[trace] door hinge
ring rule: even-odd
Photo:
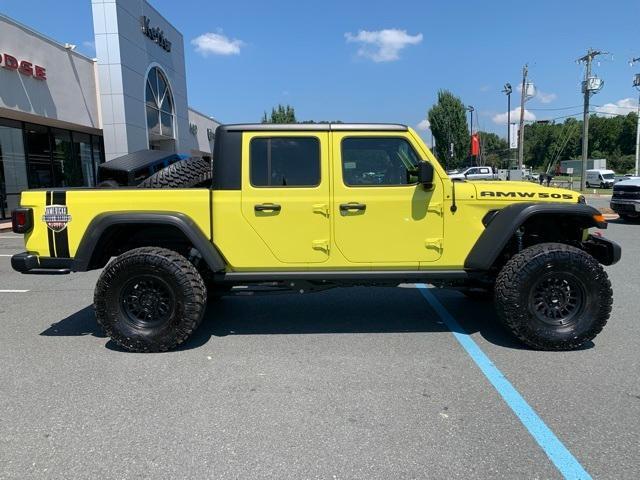
[[[315,204],[311,207],[314,213],[319,213],[323,215],[328,216],[329,214],[329,208],[328,204],[321,203],[319,204]]]
[[[432,212],[442,216],[443,213],[443,207],[442,203],[432,203],[427,206],[427,212]]]
[[[320,250],[325,252],[329,254],[330,247],[329,245],[329,241],[327,240],[321,239],[323,240],[313,240],[312,243],[312,248],[315,250]]]
[[[435,249],[439,251],[443,251],[443,239],[441,238],[428,238],[426,239],[425,240],[425,247],[429,249]]]

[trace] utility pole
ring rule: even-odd
[[[640,94],[639,97],[637,115],[637,126],[636,139],[635,162],[635,176],[639,175],[640,148]],[[634,80],[634,85],[640,92],[640,74],[636,74]]]
[[[526,99],[527,93],[527,86],[528,66],[526,63],[523,68],[522,87],[521,91],[520,114],[519,132],[518,143],[518,167],[521,171],[523,166],[524,142],[524,107]]]
[[[471,166],[472,165],[474,165],[474,160],[472,151],[473,137],[473,114],[474,110],[475,110],[473,106],[469,105],[467,108],[470,114],[470,142],[469,146],[470,150],[469,157]]]
[[[639,175],[640,148],[640,95],[639,93],[639,97],[637,113],[637,124],[635,158],[635,176]],[[635,75],[633,84],[636,89],[640,92],[640,73]],[[637,62],[640,62],[640,57],[636,57],[638,58],[633,58],[630,62],[630,66]]]
[[[589,110],[590,96],[598,91],[602,88],[602,83],[599,78],[591,76],[591,68],[594,57],[608,53],[595,50],[590,48],[587,54],[577,60],[585,63],[585,79],[582,84],[582,91],[584,95],[583,124],[582,155],[581,190],[586,190],[586,175],[588,155],[588,138],[589,116]]]
[[[510,169],[511,157],[511,143],[510,139],[511,127],[511,119],[510,115],[511,111],[511,101],[510,99],[512,91],[512,87],[510,83],[506,83],[503,88],[502,92],[507,95],[508,104],[507,115],[507,141],[508,147],[509,167]]]

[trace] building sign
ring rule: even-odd
[[[0,56],[0,63],[5,69],[17,71],[26,76],[31,76],[39,80],[46,80],[46,69],[42,67],[25,60],[20,60],[9,54],[5,53]]]
[[[144,35],[156,43],[167,52],[171,52],[171,42],[164,36],[164,32],[158,27],[150,27],[150,19],[145,16],[141,16],[141,29]]]

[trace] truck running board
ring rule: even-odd
[[[464,280],[469,278],[465,270],[435,270],[427,271],[411,270],[407,271],[387,270],[371,270],[367,271],[272,271],[250,272],[231,272],[213,275],[216,282],[227,282],[239,284],[247,282],[259,282],[296,280],[338,282],[354,282],[358,283],[377,282],[423,282]]]

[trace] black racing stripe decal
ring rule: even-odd
[[[68,232],[66,227],[63,230],[59,232],[55,232],[55,238],[56,256],[62,258],[70,258],[68,239]],[[66,191],[54,191],[52,200],[54,205],[66,205]]]
[[[45,224],[47,231],[49,251],[49,257],[56,257],[55,251],[54,240],[54,232]],[[52,192],[47,190],[46,195],[46,206],[52,205]]]

